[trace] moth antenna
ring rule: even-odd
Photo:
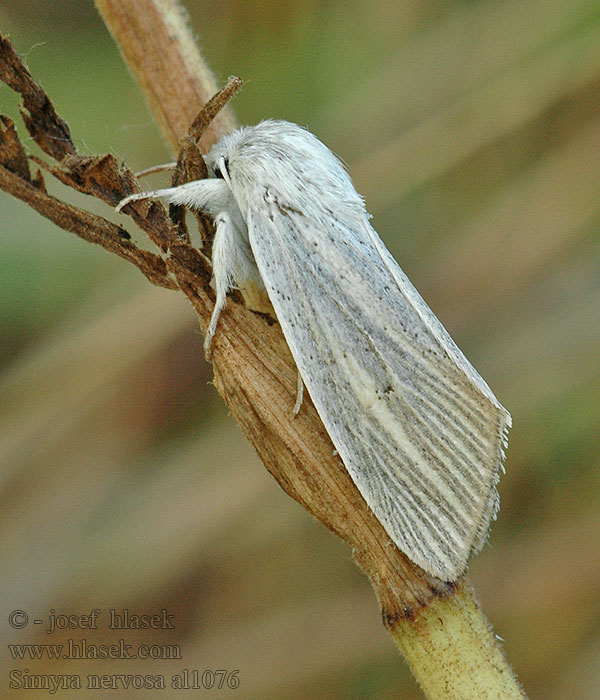
[[[135,193],[121,200],[117,206],[116,205],[115,210],[118,214],[127,205],[133,202],[149,198],[156,196],[156,193],[152,191],[146,192]]]
[[[148,175],[169,170],[174,170],[177,166],[177,162],[171,162],[150,167],[137,173],[136,174],[136,178],[140,178],[148,176]]]

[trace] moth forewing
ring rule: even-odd
[[[304,383],[336,449],[362,495],[397,547],[429,573],[451,582],[464,572],[470,554],[481,547],[498,506],[496,485],[503,462],[510,417],[407,278],[371,226],[365,207],[339,160],[311,133],[289,122],[269,120],[225,136],[206,158],[215,178],[147,194],[204,210],[213,215],[218,228],[212,254],[217,302],[206,340],[209,348],[231,279],[241,286],[248,277],[264,285]]]
[[[470,376],[463,371],[464,362],[455,361],[459,350],[451,341],[442,342],[427,322],[432,313],[420,315],[424,303],[409,282],[407,287],[372,242],[376,232],[357,227],[350,230],[336,218],[325,232],[319,221],[282,207],[278,193],[270,191],[268,212],[253,206],[248,216],[250,244],[286,338],[309,393],[345,465],[371,509],[400,549],[429,573],[453,581],[464,571],[470,553],[481,545],[498,500],[495,488],[499,473],[507,414]]]

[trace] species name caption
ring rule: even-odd
[[[338,453],[364,499],[397,547],[428,573],[446,581],[454,581],[465,571],[470,554],[481,549],[500,504],[496,486],[502,470],[511,418],[398,265],[370,223],[370,217],[341,161],[309,131],[287,121],[269,120],[226,134],[205,157],[209,177],[166,189],[136,193],[120,201],[117,211],[142,199],[161,197],[212,216],[216,227],[211,256],[216,302],[204,341],[208,357],[229,289],[249,280],[265,287],[301,378]],[[300,392],[293,412],[302,409]]]
[[[203,690],[237,689],[240,684],[239,669],[205,668],[178,668],[170,675],[163,673],[116,673],[112,674],[92,673],[88,674],[70,673],[37,673],[29,666],[37,661],[44,662],[46,671],[48,663],[78,660],[122,660],[179,661],[183,659],[180,644],[130,644],[123,637],[112,643],[95,643],[86,638],[67,638],[63,643],[29,644],[7,644],[9,658],[14,662],[24,662],[24,667],[10,669],[8,673],[8,688],[15,689],[44,691],[51,695],[61,690],[139,690],[158,689]],[[25,610],[13,610],[8,617],[9,626],[15,631],[37,626],[47,635],[58,635],[73,631],[92,632],[96,630],[125,631],[176,630],[175,615],[164,609],[154,613],[131,612],[128,608],[102,611],[97,608],[83,614],[67,614],[51,609],[46,617],[31,619]]]

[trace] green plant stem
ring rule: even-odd
[[[435,700],[443,698],[459,698],[463,700],[479,700],[496,698],[506,700],[525,698],[523,691],[509,666],[494,634],[477,601],[473,590],[468,581],[463,580],[453,595],[446,599],[437,599],[423,609],[414,620],[404,619],[389,630],[398,647],[410,665],[412,671],[428,698]]]

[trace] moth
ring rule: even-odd
[[[287,121],[269,120],[239,129],[221,139],[205,158],[211,177],[171,188],[135,194],[122,201],[118,208],[138,199],[157,197],[211,214],[216,227],[212,256],[216,303],[204,344],[208,352],[231,286],[250,280],[266,289],[303,382],[340,457],[365,500],[397,547],[428,573],[451,582],[464,572],[471,552],[481,549],[499,506],[496,484],[501,473],[511,418],[413,286],[372,227],[364,203],[339,159],[309,131]]]

